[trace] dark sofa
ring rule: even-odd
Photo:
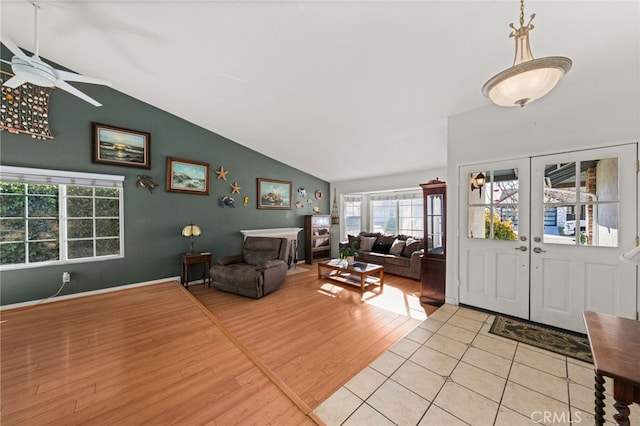
[[[420,263],[424,251],[423,240],[402,235],[394,236],[383,235],[379,233],[374,233],[362,232],[357,236],[348,235],[349,241],[340,244],[341,247],[354,245],[358,251],[357,261],[382,265],[384,272],[420,280],[421,267]]]

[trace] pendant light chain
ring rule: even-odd
[[[520,0],[520,26],[523,27],[524,25],[524,0]]]

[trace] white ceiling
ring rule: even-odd
[[[447,116],[482,107],[494,108],[479,90],[488,78],[511,65],[514,49],[508,24],[519,20],[518,0],[490,1],[144,1],[110,1],[42,1],[39,16],[40,56],[80,73],[109,80],[118,90],[322,179],[330,182],[437,168],[446,165]],[[537,13],[530,41],[534,57],[558,55],[572,58],[573,69],[547,98],[561,99],[563,86],[638,62],[639,1],[525,1],[525,14]],[[29,0],[1,0],[0,7],[2,30],[24,49],[34,51],[34,11]]]

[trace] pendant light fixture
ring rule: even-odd
[[[535,28],[532,22],[536,14],[532,14],[528,23],[524,26],[524,0],[520,0],[520,28],[516,29],[513,23],[509,24],[513,30],[509,36],[515,38],[515,55],[513,66],[497,74],[487,81],[482,88],[483,95],[490,98],[496,105],[508,107],[517,106],[521,107],[544,96],[552,90],[560,80],[570,69],[573,63],[568,57],[554,56],[534,59],[530,49],[529,38],[529,32]]]

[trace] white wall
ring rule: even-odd
[[[458,303],[458,228],[463,235],[465,227],[459,224],[458,168],[462,165],[601,147],[640,141],[640,67],[636,62],[634,66],[591,79],[580,81],[561,81],[554,91],[547,96],[523,108],[505,108],[489,105],[481,109],[449,117],[448,129],[447,168],[448,193],[447,302]]]

